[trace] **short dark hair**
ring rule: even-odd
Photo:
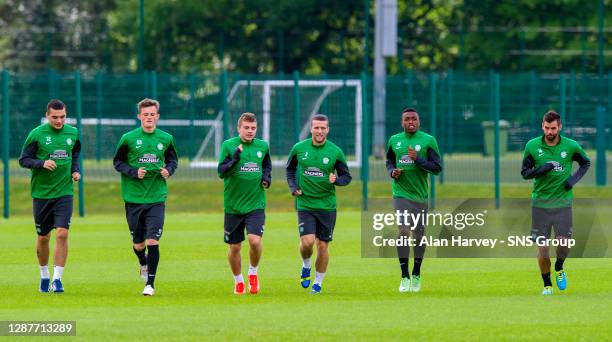
[[[542,120],[548,123],[552,123],[553,121],[557,121],[560,126],[561,122],[561,118],[560,115],[556,112],[552,110],[549,110],[549,111],[545,113]]]
[[[311,117],[311,123],[312,125],[312,121],[324,121],[329,122],[329,120],[327,116],[323,114],[316,114]]]
[[[159,102],[153,99],[146,98],[137,103],[137,109],[139,114],[142,108],[144,108],[148,107],[155,106],[158,112],[159,112],[160,106]]]
[[[254,123],[258,122],[257,121],[255,114],[248,112],[242,113],[238,120],[238,126],[242,126],[241,125],[243,121]]]
[[[404,109],[403,109],[401,114],[402,114],[403,117],[403,114],[408,113],[416,113],[418,116],[419,114],[416,109],[409,107]]]
[[[47,111],[48,113],[50,109],[57,110],[61,110],[66,108],[66,106],[61,100],[57,99],[53,99],[49,101],[47,105]]]

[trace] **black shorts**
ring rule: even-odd
[[[572,211],[571,207],[555,208],[544,208],[532,207],[532,226],[531,235],[534,239],[541,236],[550,239],[551,229],[554,229],[555,236],[563,236],[571,238],[572,234]]]
[[[402,234],[406,230],[411,231],[422,236],[425,230],[424,222],[427,215],[428,209],[428,204],[411,200],[404,198],[394,197],[393,200],[394,209],[402,213],[405,211],[414,215],[421,214],[419,217],[423,217],[423,219],[420,219],[416,222],[413,221],[413,216],[411,215],[408,216],[408,225],[402,225],[398,226],[398,228]]]
[[[298,227],[300,236],[315,234],[316,238],[322,241],[332,241],[336,220],[336,211],[298,211]]]
[[[126,202],[125,205],[126,217],[133,243],[138,244],[143,242],[148,239],[159,241],[163,233],[163,229],[165,214],[165,203],[139,204]]]
[[[69,229],[73,208],[73,195],[68,195],[54,199],[33,199],[33,213],[37,234],[40,236],[45,236],[53,229],[59,227]]]
[[[245,214],[235,214],[225,213],[224,222],[224,241],[229,244],[236,244],[245,240],[245,227],[248,234],[251,234],[263,237],[265,221],[265,211],[262,209],[257,209]]]

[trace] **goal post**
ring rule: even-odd
[[[273,157],[273,165],[282,166],[291,146],[298,140],[306,139],[310,133],[310,118],[317,113],[326,114],[331,119],[330,139],[339,145],[347,155],[347,161],[350,167],[360,167],[362,156],[362,85],[360,79],[292,80],[248,80],[240,79],[233,84],[227,96],[228,113],[219,112],[215,119],[216,127],[222,127],[226,115],[227,130],[235,134],[235,126],[238,116],[245,111],[254,112],[260,122],[258,136],[269,143]],[[215,129],[208,132],[191,163],[191,167],[216,167],[216,162],[209,157],[213,148],[218,159],[220,141],[219,136],[224,129]]]

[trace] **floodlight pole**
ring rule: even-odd
[[[374,107],[374,147],[375,155],[384,156],[385,134],[385,102],[386,93],[385,89],[386,81],[386,65],[384,57],[389,56],[395,56],[397,53],[397,0],[376,0],[375,35],[374,72],[374,91],[373,95]]]
[[[139,31],[138,54],[138,71],[140,72],[144,70],[144,0],[139,0]]]

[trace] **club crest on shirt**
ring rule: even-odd
[[[421,145],[417,144],[415,147],[415,149],[418,153],[421,149]]]
[[[257,151],[257,153],[256,153],[258,158],[262,158],[263,154],[262,151]]]
[[[562,151],[560,154],[561,158],[565,158],[567,157],[567,153],[566,151]]]
[[[161,151],[162,149],[163,151],[163,147],[164,147],[162,143],[158,143],[157,148],[157,149]]]
[[[398,141],[396,145],[396,149],[397,148],[401,147],[401,142]]]
[[[323,159],[323,164],[328,164],[329,162],[329,158],[325,157]]]
[[[66,141],[67,145],[70,145],[68,146],[72,145],[73,142],[71,138],[67,138]]]

